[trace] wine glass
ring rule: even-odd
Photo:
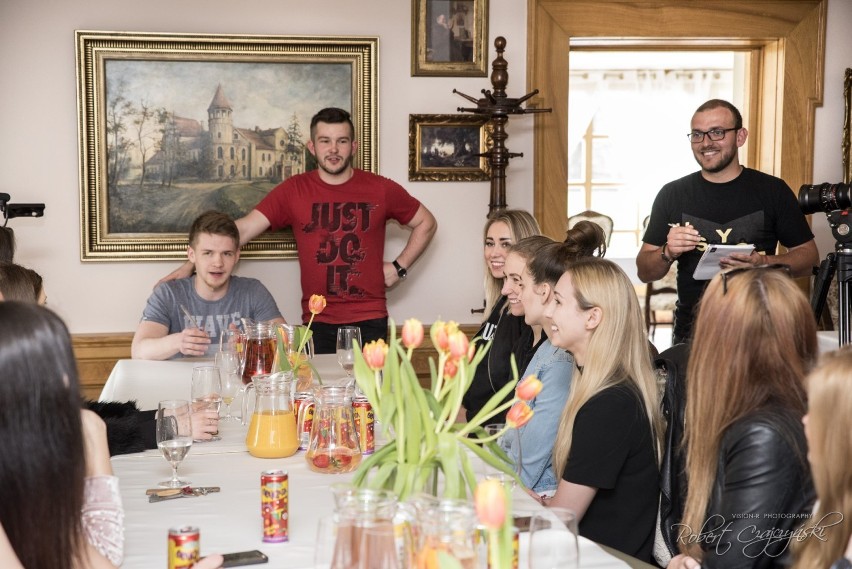
[[[244,386],[241,376],[240,370],[239,359],[236,352],[220,351],[215,354],[214,361],[215,366],[219,368],[221,379],[221,391],[222,401],[226,406],[226,415],[220,419],[223,421],[236,421],[240,419],[231,415],[231,405],[234,399]]]
[[[188,452],[192,444],[191,421],[191,415],[189,402],[185,400],[164,400],[159,403],[156,419],[156,439],[158,447],[172,467],[172,476],[170,480],[160,482],[159,485],[170,488],[179,488],[191,483],[186,480],[180,480],[177,475],[177,468]]]
[[[208,411],[214,411],[218,414],[223,398],[221,393],[222,389],[222,385],[219,367],[214,366],[198,366],[193,368],[191,392],[193,412]],[[212,433],[212,440],[219,440],[218,431]],[[199,439],[194,442],[202,442]]]
[[[534,514],[530,522],[529,569],[576,569],[579,565],[579,550],[577,536],[578,531],[576,516],[573,511],[563,508],[548,508]]]
[[[354,351],[357,346],[362,346],[360,328],[352,326],[340,326],[337,332],[337,359],[347,376],[351,378],[354,366]]]

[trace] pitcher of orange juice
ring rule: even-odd
[[[273,374],[255,375],[245,391],[242,409],[243,425],[248,417],[248,402],[251,390],[254,390],[255,400],[254,410],[250,417],[249,427],[246,439],[246,444],[251,455],[262,458],[281,458],[293,455],[299,447],[295,416],[291,404],[292,372],[280,372]]]

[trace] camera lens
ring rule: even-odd
[[[810,214],[822,211],[827,213],[836,210],[843,210],[852,206],[852,192],[849,184],[836,184],[824,183],[817,185],[802,185],[799,191],[798,198],[799,206],[803,213]]]

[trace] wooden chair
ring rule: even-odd
[[[675,262],[670,266],[669,270],[663,278],[657,281],[646,284],[644,304],[644,313],[646,326],[649,336],[653,340],[657,324],[673,324],[673,315],[677,299],[677,286],[676,277],[677,271]],[[658,321],[657,312],[672,312],[672,321]],[[648,224],[650,216],[646,216],[643,221],[643,234]]]
[[[604,231],[607,248],[610,244],[613,228],[613,222],[612,218],[604,214],[589,210],[585,211],[569,217],[568,220],[567,228],[570,229],[578,222],[583,220],[590,221],[599,225]]]

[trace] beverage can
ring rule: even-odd
[[[372,454],[375,450],[374,421],[374,413],[370,402],[365,398],[358,397],[354,399],[352,404],[354,412],[355,427],[358,434],[361,450],[363,455]]]
[[[288,472],[281,470],[270,470],[261,472],[261,510],[263,526],[263,534],[262,541],[267,542],[285,542],[289,540],[288,533],[289,511],[289,481]]]
[[[190,568],[199,560],[200,554],[200,533],[199,528],[191,526],[186,526],[179,528],[170,528],[168,532],[168,569],[186,569]]]
[[[293,407],[297,422],[297,431],[300,443],[299,450],[307,450],[310,437],[314,414],[315,404],[313,395],[308,392],[299,392],[294,396]]]

